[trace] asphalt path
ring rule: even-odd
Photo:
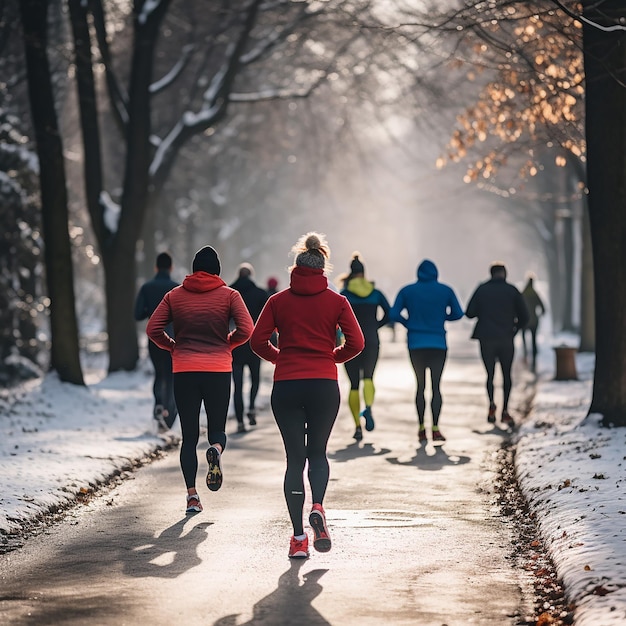
[[[347,382],[341,367],[343,402],[329,446],[332,475],[324,505],[334,546],[328,554],[313,553],[308,560],[290,561],[286,555],[291,531],[282,492],[285,452],[267,404],[270,383],[264,385],[257,428],[242,435],[231,434],[223,460],[224,486],[212,494],[204,487],[206,442],[199,446],[200,469],[198,484],[205,512],[191,516],[184,515],[185,491],[176,450],[135,472],[130,480],[70,512],[62,522],[26,542],[25,546],[0,558],[0,624],[172,625],[180,624],[220,626],[353,625],[519,625],[531,601],[527,575],[515,569],[511,544],[513,529],[499,511],[495,489],[497,467],[494,458],[507,432],[487,423],[484,374],[476,346],[464,328],[452,340],[443,380],[444,406],[439,426],[448,439],[442,446],[418,446],[414,400],[415,386],[403,338],[394,343],[385,335],[376,375],[375,429],[358,444],[351,438],[355,428],[347,408]],[[228,431],[235,432],[235,420],[229,420]],[[270,366],[264,366],[264,377],[271,376]]]

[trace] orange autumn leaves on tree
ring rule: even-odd
[[[496,76],[482,87],[477,102],[457,116],[457,123],[447,148],[447,155],[439,158],[437,165],[442,168],[449,161],[471,160],[464,179],[468,182],[489,178],[508,161],[511,154],[526,154],[520,173],[523,178],[537,174],[537,166],[533,158],[538,146],[559,147],[556,164],[564,166],[569,155],[581,160],[585,153],[584,130],[584,81],[583,58],[580,42],[582,37],[581,26],[574,20],[550,13],[546,15],[530,15],[511,24],[511,28],[504,32],[504,21],[492,20],[488,30],[500,43],[510,39],[509,47],[493,45],[485,41],[485,26],[471,34],[471,53],[465,62],[471,62],[477,70],[468,73],[468,79],[474,81],[490,67],[496,66]],[[509,14],[517,10],[509,8]]]

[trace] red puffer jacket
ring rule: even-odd
[[[219,276],[199,271],[186,277],[182,284],[166,294],[150,318],[146,331],[150,339],[158,346],[172,353],[172,368],[174,373],[203,371],[214,372],[228,372],[232,370],[232,349],[248,341],[253,328],[253,321],[239,292],[228,287]],[[164,331],[169,322],[173,323],[175,341]],[[232,319],[236,329],[229,332],[229,324]]]

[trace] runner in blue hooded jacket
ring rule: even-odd
[[[441,442],[446,441],[438,425],[442,404],[440,382],[447,354],[445,322],[461,319],[464,313],[452,288],[438,281],[438,271],[436,265],[426,258],[418,266],[416,282],[405,286],[400,290],[390,311],[390,319],[405,326],[407,330],[407,340],[410,359],[416,376],[417,388],[415,400],[419,423],[418,438],[421,443],[427,440],[425,426],[425,379],[426,369],[430,369],[432,392],[431,406],[432,418],[432,440]]]

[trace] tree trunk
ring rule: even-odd
[[[626,213],[623,206],[626,195],[626,46],[626,32],[622,30],[603,31],[592,23],[611,27],[626,19],[626,6],[622,0],[606,0],[602,3],[586,0],[583,4],[584,15],[591,23],[585,22],[583,29],[583,44],[586,80],[586,124],[589,202],[589,214],[593,252],[596,312],[596,359],[592,401],[589,413],[602,413],[603,423],[626,426],[626,296]]]
[[[121,206],[120,219],[117,230],[111,243],[102,250],[104,262],[107,302],[107,325],[109,337],[109,371],[130,370],[135,369],[139,354],[136,326],[132,311],[136,288],[136,248],[141,232],[149,191],[149,168],[152,152],[149,140],[151,129],[151,100],[149,88],[152,82],[154,49],[162,19],[168,8],[169,0],[158,3],[154,9],[142,16],[145,0],[136,0],[134,8],[134,34],[129,96],[129,121],[126,140],[127,149]]]
[[[582,259],[581,282],[581,314],[580,343],[579,350],[582,352],[595,352],[595,306],[593,272],[593,261],[588,209],[586,200],[583,207],[582,232]]]
[[[80,361],[78,326],[76,317],[71,248],[68,226],[68,208],[63,149],[57,121],[49,64],[47,56],[47,0],[21,0],[20,8],[25,50],[28,85],[33,125],[35,132],[39,162],[42,212],[43,235],[45,246],[46,280],[50,300],[51,354],[50,365],[63,381],[83,385],[84,381]]]

